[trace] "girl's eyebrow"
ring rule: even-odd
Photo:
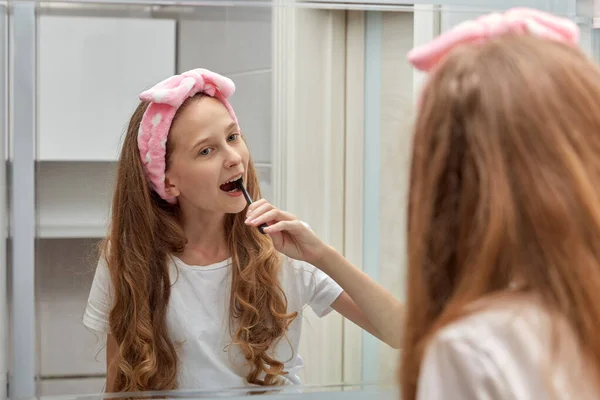
[[[200,146],[209,140],[209,137],[205,137],[200,139],[193,145],[192,150],[193,150]]]

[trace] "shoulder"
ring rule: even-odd
[[[322,279],[326,275],[316,267],[306,262],[291,258],[283,254],[280,254],[280,268],[279,275],[282,284],[289,284],[294,285],[301,282],[305,285]]]
[[[280,259],[280,265],[279,274],[280,280],[283,285],[287,285],[292,284],[300,279],[305,279],[312,271],[314,267],[307,263],[302,261],[291,258],[285,255],[280,253],[279,255]]]
[[[523,309],[503,306],[491,306],[476,311],[447,325],[434,334],[427,344],[419,372],[419,398],[440,399],[449,394],[449,399],[489,397],[494,398],[503,398],[511,393],[511,387],[527,387],[536,382],[531,373],[531,354],[522,352],[526,347],[524,342],[532,340],[532,335],[520,335]],[[528,395],[534,394],[528,389]]]
[[[514,351],[514,355],[521,357],[534,357],[540,354],[534,354],[542,344],[547,342],[550,338],[549,334],[551,326],[550,314],[535,302],[524,299],[511,299],[511,300],[486,304],[481,303],[467,315],[443,327],[431,340],[430,347],[434,348],[457,347],[467,347],[478,354],[485,355],[493,359],[506,357]],[[523,353],[524,348],[529,351]]]
[[[523,297],[495,303],[491,303],[440,329],[428,342],[421,367],[420,388],[433,385],[441,388],[461,382],[475,394],[480,395],[491,393],[508,396],[516,390],[526,397],[535,398],[552,389],[547,386],[550,381],[553,386],[559,382],[565,393],[568,386],[579,379],[568,370],[573,368],[579,371],[582,359],[576,347],[573,334],[565,323],[559,318],[552,315],[534,299]],[[553,353],[548,349],[555,349],[558,360],[553,359]],[[461,387],[455,391],[468,390]]]
[[[343,290],[336,282],[323,272],[314,266],[306,262],[293,259],[282,255],[281,269],[280,273],[282,287],[285,292],[292,297],[296,297],[302,305],[309,305],[313,310],[317,316],[321,317],[331,312],[331,305],[335,299],[337,299]]]
[[[298,272],[307,272],[316,270],[316,267],[306,262],[288,257],[285,254],[279,253],[282,271],[291,271],[295,273]]]
[[[98,261],[96,267],[94,279],[94,284],[110,285],[110,273],[108,260],[105,254],[101,253],[99,256]]]
[[[533,299],[522,297],[505,300],[489,302],[483,301],[474,304],[469,313],[465,316],[447,325],[437,333],[436,338],[441,341],[451,341],[455,340],[474,341],[480,347],[486,347],[495,340],[529,340],[534,336],[539,339],[544,339],[551,323],[551,315]]]

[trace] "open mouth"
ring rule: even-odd
[[[239,189],[238,184],[242,177],[240,176],[225,183],[219,186],[222,191],[229,192],[234,192],[239,191]]]

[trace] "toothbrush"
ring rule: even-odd
[[[243,194],[249,206],[253,203],[253,202],[246,189],[243,183],[243,178],[240,178],[236,183],[238,188]],[[267,234],[263,231],[265,230],[263,229],[268,227],[268,225],[264,223],[257,227],[261,234]]]

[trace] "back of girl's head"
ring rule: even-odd
[[[600,367],[600,340],[596,339],[600,324],[600,111],[600,71],[580,51],[570,46],[528,36],[502,36],[483,44],[456,48],[436,69],[423,92],[414,135],[409,202],[409,230],[408,315],[401,379],[406,398],[414,398],[419,367],[427,336],[463,313],[465,304],[506,289],[513,281],[537,294],[548,309],[566,316],[595,365]]]

